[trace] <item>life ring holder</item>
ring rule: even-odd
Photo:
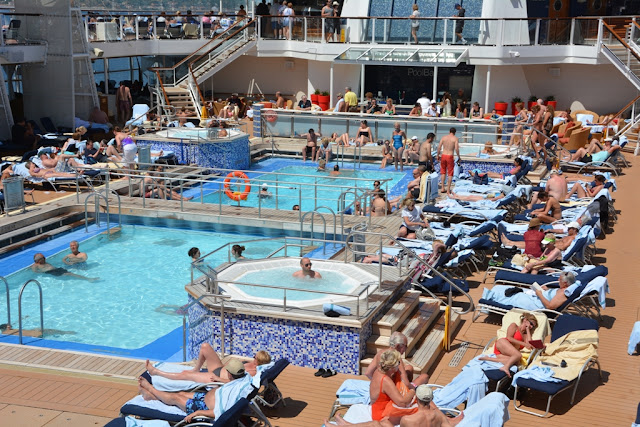
[[[251,189],[250,181],[246,174],[240,171],[235,171],[229,173],[224,180],[224,192],[230,199],[235,201],[246,200],[249,193],[250,193]],[[239,180],[244,180],[245,187],[242,192],[238,191],[231,191],[231,181],[234,177]]]
[[[270,110],[265,112],[265,118],[268,122],[273,123],[277,121],[278,116],[277,112],[273,110]]]

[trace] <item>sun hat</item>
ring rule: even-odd
[[[415,389],[415,392],[417,399],[425,403],[430,403],[433,399],[433,391],[431,387],[425,384],[422,384]]]
[[[541,243],[545,245],[551,243],[555,243],[555,236],[548,234],[542,241]]]
[[[235,358],[233,358],[229,360],[225,366],[225,369],[233,376],[239,376],[244,374],[245,372],[244,364],[239,360]]]
[[[575,221],[573,221],[568,224],[568,228],[574,228],[578,230],[580,230],[581,227],[579,223]]]
[[[418,137],[417,136],[413,136],[412,135],[411,140],[418,140]]]
[[[540,219],[536,217],[537,218],[532,218],[530,221],[528,228],[532,228],[540,226],[542,223]]]

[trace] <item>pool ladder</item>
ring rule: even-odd
[[[106,187],[100,190],[93,190],[86,198],[84,204],[85,228],[85,232],[88,232],[88,224],[89,220],[88,215],[88,204],[92,197],[94,199],[95,219],[97,227],[101,226],[99,206],[100,199],[105,200],[106,220],[107,234],[110,234],[110,212],[109,195],[115,195],[118,203],[118,224],[120,228],[122,224],[121,219],[121,199],[119,194],[115,191],[108,188],[108,180],[106,186]]]

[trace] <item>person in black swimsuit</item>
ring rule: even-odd
[[[39,273],[43,273],[55,276],[56,277],[60,277],[64,276],[76,278],[93,282],[99,280],[99,278],[91,278],[76,274],[69,271],[63,268],[57,268],[46,262],[45,256],[41,253],[36,253],[34,256],[34,263],[31,267],[32,271]]]

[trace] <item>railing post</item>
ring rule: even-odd
[[[275,180],[276,184],[275,193],[275,209],[278,210],[278,186],[279,188],[278,180],[278,176],[276,173]]]
[[[601,47],[603,39],[603,28],[604,28],[603,24],[603,20],[601,18],[599,19],[598,20],[598,24],[597,43],[596,42],[597,50],[598,55],[601,51]]]
[[[325,28],[325,19],[327,18],[321,18],[321,43],[326,43]]]
[[[388,19],[385,19],[384,21],[384,25],[383,32],[384,30],[383,37],[383,43],[387,43],[388,39]]]
[[[371,26],[372,30],[371,34],[372,36],[372,38],[371,43],[375,44],[376,43],[375,36],[376,23],[377,19],[376,18],[372,18],[370,22],[372,22]]]
[[[536,18],[536,23],[535,36],[534,45],[539,45],[539,40],[540,30],[541,20],[539,17],[537,20]]]
[[[447,44],[447,35],[448,19],[445,18],[444,20],[443,27],[444,25],[443,32],[443,40],[442,45],[446,46]]]
[[[124,40],[124,36],[123,19],[125,17],[121,16],[119,18],[119,22],[120,26],[119,27],[120,41],[122,41]]]
[[[504,44],[504,33],[505,21],[506,20],[503,19],[499,20],[498,30],[497,45],[498,47],[502,47]]]
[[[135,34],[136,40],[139,40],[139,31],[138,22],[139,22],[136,15],[134,15],[135,25]]]
[[[572,45],[574,44],[574,37],[575,25],[576,21],[575,18],[573,18],[571,19],[570,32],[570,37],[569,44]]]
[[[304,42],[307,42],[307,17],[304,17],[303,20],[303,28],[304,38]]]

